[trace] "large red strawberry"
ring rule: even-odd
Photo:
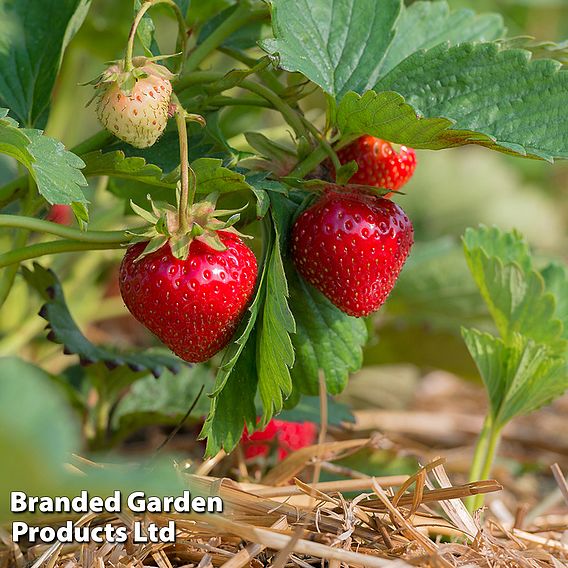
[[[191,243],[187,260],[181,260],[173,256],[168,244],[138,260],[146,245],[142,243],[131,246],[123,259],[120,270],[120,288],[123,299],[130,312],[182,359],[191,362],[199,362],[209,359],[229,342],[246,309],[254,289],[257,272],[257,263],[253,253],[238,236],[220,230],[217,234],[226,249],[222,251],[212,249],[206,244],[196,240]]]
[[[152,225],[130,231],[134,238],[122,261],[119,278],[121,295],[130,312],[179,356],[189,362],[200,362],[209,359],[229,342],[243,316],[254,290],[257,273],[257,260],[232,226],[240,218],[237,212],[215,209],[217,195],[213,194],[184,211],[180,206],[182,195],[178,192],[178,209],[166,203],[158,204],[151,202],[152,213],[131,202],[132,209]],[[217,217],[232,214],[229,220],[224,222]]]
[[[276,450],[279,462],[292,452],[315,443],[317,434],[317,428],[315,424],[311,422],[303,422],[301,423],[272,419],[263,431],[256,432],[251,435],[244,433],[241,441],[246,459],[250,459],[259,456],[267,456],[272,449]]]
[[[168,121],[172,89],[170,80],[173,76],[166,68],[149,61],[141,56],[133,59],[134,68],[127,72],[123,60],[109,67],[97,81],[96,86],[100,91],[97,102],[97,115],[103,126],[122,140],[136,147],[141,148],[152,146],[165,129]]]
[[[407,183],[412,176],[416,167],[416,155],[414,150],[402,145],[398,154],[388,142],[372,136],[367,135],[359,138],[349,145],[338,151],[337,155],[342,165],[353,160],[358,164],[358,170],[349,181],[354,184],[370,185],[395,191]]]
[[[292,255],[299,273],[333,302],[336,306],[349,315],[360,317],[379,309],[391,291],[413,244],[413,226],[403,210],[390,200],[336,186],[329,185],[319,200],[300,215],[293,228],[291,243]]]

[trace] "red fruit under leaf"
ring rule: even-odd
[[[405,146],[401,146],[399,154],[394,150],[390,143],[381,139],[367,135],[359,138],[349,145],[338,151],[337,155],[342,164],[355,160],[359,168],[349,181],[353,184],[369,185],[396,191],[406,184],[412,176],[416,167],[416,155],[414,150]]]
[[[73,218],[73,214],[71,206],[67,205],[52,205],[46,217],[47,220],[61,225],[71,225]]]
[[[246,459],[250,459],[260,456],[267,456],[273,448],[277,451],[277,456],[279,461],[283,460],[289,454],[304,447],[312,445],[316,442],[317,432],[317,428],[315,424],[311,422],[303,422],[301,423],[272,419],[263,431],[256,432],[249,436],[245,430],[241,441]]]
[[[292,229],[291,250],[295,264],[300,274],[340,309],[350,315],[358,317],[365,316],[380,308],[391,291],[413,244],[413,226],[403,210],[390,200],[355,191],[338,190],[336,186],[329,186],[322,196],[316,203],[301,214]]]
[[[236,234],[218,230],[217,235],[227,249],[223,251],[214,250],[197,239],[191,242],[187,259],[181,260],[173,257],[169,243],[136,261],[146,247],[146,243],[139,243],[129,247],[120,267],[120,291],[125,304],[134,317],[156,335],[177,355],[188,362],[199,362],[207,360],[226,346],[232,337],[246,309],[254,290],[257,273],[257,262],[253,253]]]

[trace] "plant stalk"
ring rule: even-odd
[[[48,221],[38,219],[31,217],[16,215],[6,215],[0,214],[0,227],[4,227],[24,229],[37,232],[45,233],[85,243],[102,244],[108,243],[123,244],[130,241],[130,237],[123,231],[83,231]]]
[[[130,30],[127,45],[125,57],[125,70],[130,72],[133,68],[133,59],[134,41],[136,36],[136,32],[141,21],[144,16],[149,9],[159,4],[165,4],[172,8],[177,18],[179,28],[177,41],[177,45],[181,54],[181,62],[178,71],[181,74],[187,43],[187,37],[185,19],[178,5],[172,0],[146,0],[136,15]]]
[[[487,414],[483,427],[478,439],[475,451],[469,478],[471,482],[482,480],[489,478],[491,473],[496,454],[500,441],[502,429],[496,426],[490,414]],[[484,496],[480,494],[470,497],[467,502],[468,509],[472,512],[482,507],[484,502]]]
[[[119,249],[123,247],[125,243],[97,243],[81,242],[73,240],[61,240],[57,241],[52,241],[44,243],[39,243],[16,249],[0,255],[0,269],[12,265],[16,265],[24,261],[43,256],[68,252],[72,252],[92,250],[98,250]]]
[[[176,102],[176,110],[175,115],[179,138],[180,154],[180,196],[178,214],[179,227],[182,232],[186,232],[189,228],[188,223],[189,209],[193,202],[195,195],[195,183],[191,184],[192,190],[190,195],[189,175],[190,171],[188,156],[188,137],[185,111],[177,99]]]

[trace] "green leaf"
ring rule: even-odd
[[[278,193],[271,196],[272,207],[271,211],[275,236],[274,244],[268,258],[265,288],[265,300],[261,316],[258,324],[259,328],[257,342],[258,387],[263,406],[262,424],[266,425],[272,416],[282,410],[284,400],[292,393],[292,382],[289,369],[294,365],[294,351],[289,333],[295,333],[295,321],[288,304],[289,291],[282,259],[285,241],[284,237],[288,232],[291,213],[286,201]]]
[[[502,233],[497,228],[490,229],[483,227],[477,230],[468,229],[464,236],[464,249],[468,265],[501,335],[506,342],[515,334],[521,334],[537,342],[549,346],[556,351],[564,352],[567,344],[561,337],[563,327],[562,322],[555,318],[555,299],[553,295],[546,292],[543,277],[531,267],[530,257],[526,243],[518,232]]]
[[[446,118],[430,118],[419,116],[414,108],[405,102],[404,98],[399,93],[368,91],[361,96],[353,92],[347,93],[338,106],[336,117],[337,125],[343,136],[358,136],[367,134],[379,137],[400,144],[404,144],[417,149],[429,149],[436,150],[474,143],[492,147],[492,142],[489,137],[469,131],[452,130],[453,121]]]
[[[292,371],[293,385],[306,395],[317,395],[319,391],[319,371],[322,370],[325,376],[327,391],[331,394],[338,394],[346,387],[350,373],[359,369],[363,363],[362,349],[367,339],[367,328],[363,319],[351,317],[343,313],[317,290],[305,282],[297,273],[293,267],[289,266],[287,271],[290,288],[290,303],[296,323],[296,333],[291,335],[296,355],[296,361]]]
[[[186,367],[176,374],[166,371],[158,382],[151,374],[144,377],[133,384],[129,391],[118,403],[112,415],[112,428],[122,438],[147,425],[159,424],[176,425],[185,415],[195,400],[202,386],[207,386],[212,377],[210,369],[202,365],[197,365],[190,368]],[[190,418],[194,421],[207,414],[209,405],[206,394],[202,394]]]
[[[40,316],[47,320],[49,329],[48,338],[52,341],[63,345],[65,354],[78,354],[82,365],[90,365],[102,362],[110,370],[125,366],[136,372],[148,371],[158,378],[165,368],[176,374],[184,365],[182,361],[172,355],[161,353],[153,353],[147,350],[136,352],[123,352],[110,348],[93,345],[83,334],[77,326],[68,309],[60,282],[52,270],[43,268],[40,264],[34,263],[34,271],[23,268],[23,274],[28,284],[36,290],[45,301],[40,311]]]
[[[272,20],[275,39],[267,39],[260,44],[268,52],[280,56],[280,66],[287,71],[299,71],[329,94],[339,99],[349,91],[362,92],[372,87],[378,79],[383,60],[394,35],[394,28],[401,9],[401,0],[382,0],[379,9],[375,0],[272,0]]]
[[[291,392],[291,384],[288,367],[293,361],[293,352],[287,329],[293,325],[287,302],[286,281],[282,279],[280,247],[284,245],[279,241],[280,235],[287,234],[288,213],[281,208],[290,204],[287,200],[275,197],[277,212],[263,219],[266,229],[265,255],[260,264],[256,295],[244,319],[235,335],[235,340],[227,347],[216,378],[214,390],[211,394],[211,407],[201,434],[201,438],[207,438],[207,455],[214,455],[221,449],[231,452],[240,440],[245,424],[250,433],[257,428],[257,416],[255,404],[255,395],[258,388],[261,392],[264,408],[264,419],[268,421],[274,411],[282,409],[283,397]],[[283,325],[284,329],[274,329],[274,325]],[[268,361],[267,357],[274,357],[275,361]]]
[[[84,163],[78,156],[66,150],[62,143],[45,135],[41,131],[25,129],[24,132],[32,142],[28,149],[33,159],[31,166],[31,172],[37,184],[39,192],[52,204],[70,204],[74,202],[87,202],[81,187],[88,185],[80,169],[84,167]]]
[[[7,456],[0,469],[0,484],[6,497],[0,498],[0,522],[4,523],[17,517],[10,512],[8,496],[11,491],[23,491],[31,495],[60,496],[76,496],[82,490],[87,490],[90,495],[107,496],[118,490],[128,493],[134,490],[143,490],[149,494],[168,495],[180,494],[182,488],[178,473],[169,461],[152,462],[152,468],[147,468],[116,463],[111,467],[94,468],[85,475],[71,474],[65,464],[72,458],[72,454],[80,451],[79,440],[75,433],[79,431],[80,425],[76,423],[58,388],[42,370],[16,358],[0,358],[0,431],[8,434],[0,436],[0,455]]]
[[[157,165],[147,163],[145,159],[141,157],[126,157],[123,151],[117,150],[118,151],[107,152],[97,151],[84,155],[85,168],[83,172],[86,176],[99,176],[106,175],[111,177],[139,181],[148,184],[171,189],[175,189],[176,185],[175,181],[165,180],[163,172]]]
[[[257,415],[255,404],[255,395],[257,388],[256,346],[256,329],[252,328],[248,334],[239,352],[238,357],[233,360],[229,369],[221,370],[217,378],[217,382],[226,379],[222,388],[212,397],[210,410],[200,436],[207,439],[206,455],[212,456],[222,449],[228,452],[232,451],[240,441],[245,425],[250,433],[256,429]]]
[[[53,88],[61,62],[64,50],[84,20],[90,5],[90,0],[59,0],[48,5],[44,0],[0,0],[0,105],[8,107],[19,122],[30,127],[34,126],[45,127]]]
[[[530,52],[521,50],[504,50],[492,43],[475,44],[464,43],[457,46],[440,45],[429,50],[414,53],[381,79],[374,88],[378,91],[393,91],[400,94],[416,110],[417,114],[430,120],[436,117],[444,117],[453,123],[446,125],[447,132],[440,131],[440,123],[433,123],[434,133],[431,147],[436,150],[444,140],[447,147],[473,142],[508,153],[549,160],[568,157],[568,72],[559,62],[544,59],[532,60]],[[400,131],[403,126],[416,130],[418,119],[411,120],[408,109],[404,109],[405,119],[398,127],[398,136],[388,138],[397,141],[406,136]],[[386,111],[397,114],[392,101],[389,106],[374,119],[373,123],[387,119]],[[401,108],[396,119],[400,120]]]
[[[385,75],[402,61],[418,50],[428,49],[445,42],[453,45],[465,42],[494,40],[503,36],[505,31],[502,17],[498,14],[488,14],[476,15],[472,10],[464,9],[451,12],[447,1],[424,1],[420,0],[403,9],[397,22],[396,33],[381,66],[381,75]]]
[[[60,204],[85,203],[86,199],[81,188],[88,185],[80,169],[84,167],[83,161],[76,155],[66,150],[62,143],[52,138],[43,135],[41,131],[30,129],[19,129],[17,123],[6,116],[6,109],[0,109],[0,152],[10,156],[14,158],[28,169],[37,185],[39,192],[52,204]]]
[[[228,168],[222,166],[222,160],[213,158],[200,158],[191,164],[197,179],[197,192],[201,194],[209,194],[215,192],[231,192],[241,190],[252,190],[251,186],[247,183],[244,175]]]
[[[214,389],[209,395],[211,399],[210,408],[200,436],[207,439],[207,455],[214,455],[223,449],[228,452],[232,451],[239,441],[246,424],[249,431],[254,431],[257,417],[254,401],[258,382],[256,352],[256,322],[263,305],[265,296],[264,289],[267,270],[266,257],[258,266],[260,266],[255,297],[237,331],[234,340],[226,349],[216,377]],[[266,251],[270,251],[274,244],[274,232],[268,234],[265,246]]]
[[[519,334],[514,334],[507,343],[491,335],[465,328],[462,333],[467,346],[478,368],[489,394],[492,415],[497,427],[501,427],[516,416],[529,413],[547,404],[564,393],[568,387],[568,370],[565,358],[554,356],[554,352],[546,346],[535,342]]]

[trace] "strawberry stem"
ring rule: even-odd
[[[341,168],[341,164],[339,159],[335,151],[324,135],[308,120],[302,116],[302,120],[307,128],[318,142],[332,162],[336,172]]]
[[[134,42],[139,24],[146,13],[151,8],[159,4],[165,4],[172,8],[176,16],[178,23],[177,51],[181,53],[181,60],[178,71],[180,74],[185,60],[185,53],[187,45],[187,30],[184,17],[179,7],[174,0],[146,0],[136,15],[130,30],[127,45],[125,57],[125,71],[132,71],[133,67],[133,58]]]
[[[176,106],[175,117],[178,130],[180,153],[180,196],[178,214],[179,228],[181,233],[186,233],[189,229],[188,220],[190,207],[193,203],[195,196],[195,175],[189,166],[188,155],[188,139],[186,118],[186,114],[178,99],[174,96],[173,101]],[[191,170],[192,175],[191,192],[190,190],[189,175]]]

